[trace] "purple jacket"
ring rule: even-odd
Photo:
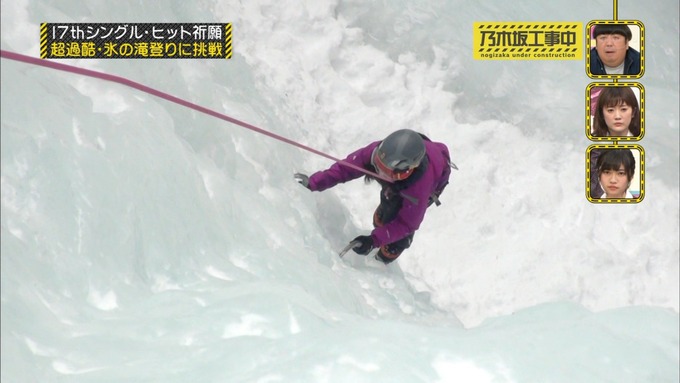
[[[396,218],[382,226],[374,229],[371,233],[375,247],[380,247],[399,240],[416,231],[422,222],[431,196],[435,193],[439,194],[447,184],[450,172],[448,148],[443,144],[425,140],[426,152],[429,161],[425,173],[416,181],[399,192],[403,199],[403,203]],[[343,183],[366,175],[358,170],[336,163],[328,169],[315,173],[309,179],[309,188],[313,191],[322,191],[341,183]],[[371,155],[381,141],[377,141],[348,155],[345,161],[366,169],[373,170],[371,163]],[[401,181],[396,181],[395,184],[409,180]]]

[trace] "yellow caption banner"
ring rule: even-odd
[[[41,23],[40,32],[40,58],[45,59],[159,59],[165,58],[176,59],[230,59],[232,55],[232,23]]]
[[[584,33],[583,24],[579,22],[475,22],[473,26],[473,58],[481,60],[583,60]]]

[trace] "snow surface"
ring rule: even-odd
[[[546,2],[308,1],[83,2],[2,0],[2,49],[37,56],[39,22],[233,22],[235,58],[228,60],[69,60],[65,63],[122,76],[232,116],[339,157],[398,128],[412,127],[448,144],[458,167],[439,207],[430,210],[410,249],[390,267],[350,253],[341,261],[336,254],[351,237],[369,232],[377,197],[376,186],[356,181],[313,195],[292,181],[294,171],[311,172],[330,166],[329,160],[120,85],[2,59],[2,281],[2,382],[679,382],[679,267],[678,2],[618,2],[618,19],[638,19],[646,25],[646,72],[640,81],[646,89],[646,197],[639,205],[593,205],[585,198],[585,90],[589,82],[583,61],[476,61],[471,58],[473,21],[581,21],[612,18],[612,2],[579,0]]]

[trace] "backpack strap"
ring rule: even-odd
[[[448,167],[444,171],[437,187],[434,191],[429,198],[428,206],[434,203],[436,206],[440,206],[441,203],[438,197],[442,193],[444,189],[449,183],[448,179],[451,173],[451,169],[459,170],[458,168],[451,160],[448,153],[446,149],[441,150],[442,155],[446,158]]]

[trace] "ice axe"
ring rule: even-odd
[[[356,240],[352,241],[338,253],[341,258],[350,250],[358,247],[361,246],[361,242]]]

